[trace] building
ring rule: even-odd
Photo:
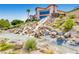
[[[47,17],[47,16],[54,17],[58,17],[60,15],[65,15],[65,12],[57,9],[59,7],[57,5],[53,4],[50,5],[46,8],[38,7],[34,10],[36,10],[36,15],[34,16],[38,19],[41,19]]]

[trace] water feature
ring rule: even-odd
[[[41,19],[38,23],[38,24],[34,30],[32,31],[37,31],[39,27],[45,23],[49,18],[50,17],[48,17]]]

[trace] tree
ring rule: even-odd
[[[10,22],[7,20],[1,19],[0,22],[0,28],[5,29],[11,28],[10,27]]]
[[[15,26],[16,25],[24,23],[22,20],[16,20],[18,19],[14,20],[10,23]]]
[[[30,9],[27,9],[26,11],[28,16],[28,20],[30,16]]]

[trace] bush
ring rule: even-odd
[[[8,20],[1,19],[0,22],[0,28],[5,29],[9,29],[10,28],[10,24]]]
[[[65,22],[62,26],[63,28],[64,26],[64,31],[66,31],[66,32],[72,29],[72,27],[76,24],[73,19],[69,19],[66,21]]]
[[[16,20],[18,19],[14,20],[10,23],[14,26],[16,26],[16,25],[24,23],[22,20]]]
[[[32,39],[28,39],[25,43],[25,48],[29,51],[37,49],[36,48],[36,42],[34,38],[30,38]]]
[[[70,18],[68,19],[74,19],[76,16],[74,14],[72,15],[67,16]]]
[[[33,17],[32,21],[38,21],[38,19],[34,18]]]
[[[24,22],[28,22],[33,21],[31,22],[35,21],[38,21],[38,19],[34,18],[30,19],[28,19]]]

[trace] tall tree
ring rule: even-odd
[[[28,9],[26,11],[28,16],[28,20],[30,17],[30,11],[32,10]]]

